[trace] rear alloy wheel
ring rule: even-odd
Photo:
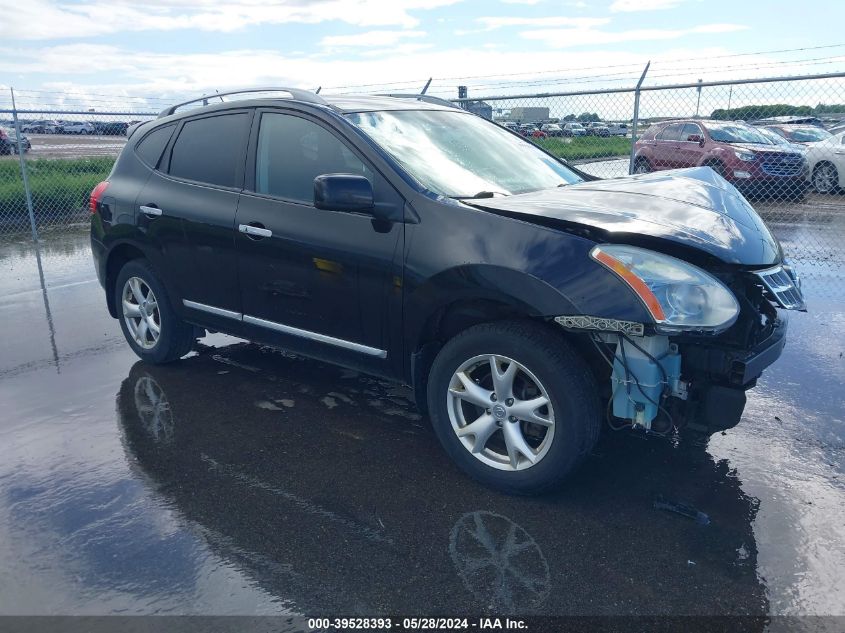
[[[122,308],[124,321],[135,342],[142,348],[146,350],[152,349],[157,344],[161,331],[161,315],[154,292],[140,277],[131,277],[125,282],[122,294]]]
[[[142,259],[134,259],[125,264],[117,278],[114,291],[115,303],[125,338],[138,356],[145,361],[155,364],[171,362],[187,354],[192,348],[196,338],[193,326],[182,321],[172,308],[166,289],[148,262]]]
[[[539,493],[559,483],[577,467],[598,439],[601,417],[596,384],[590,369],[562,335],[546,325],[527,321],[511,321],[478,325],[462,332],[446,343],[434,361],[428,381],[428,406],[435,432],[450,457],[467,473],[484,484],[506,492],[521,494]]]
[[[838,184],[838,174],[836,168],[831,163],[822,163],[816,167],[813,173],[813,185],[816,191],[824,194],[833,192]]]

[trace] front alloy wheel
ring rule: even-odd
[[[506,492],[521,494],[536,494],[560,483],[582,462],[597,440],[602,420],[597,388],[592,370],[562,332],[547,323],[527,320],[481,323],[459,333],[445,343],[434,360],[428,377],[427,402],[433,428],[445,450],[460,468],[484,484]]]
[[[829,193],[834,190],[837,184],[838,176],[835,167],[827,162],[818,166],[815,170],[813,176],[813,183],[814,187],[818,193]]]
[[[448,412],[453,429],[464,446],[476,459],[493,468],[512,471],[530,468],[545,457],[554,438],[555,424],[554,411],[545,388],[535,375],[519,363],[505,356],[491,354],[472,357],[461,365],[453,375],[448,394]]]

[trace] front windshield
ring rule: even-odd
[[[737,124],[712,124],[708,127],[712,139],[717,142],[730,143],[744,143],[767,144],[774,144],[764,136],[757,130],[748,126]]]
[[[423,110],[349,113],[349,120],[367,134],[399,163],[423,186],[438,194],[455,198],[474,197],[480,194],[502,194],[507,195],[552,188],[581,181],[580,177],[567,167],[532,144],[477,116],[456,111]]]
[[[823,129],[814,127],[809,127],[807,128],[800,128],[792,129],[784,128],[784,132],[790,140],[797,142],[816,142],[826,140],[833,135]]]

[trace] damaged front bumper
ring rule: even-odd
[[[732,346],[718,337],[707,339],[700,337],[629,334],[617,322],[599,324],[606,328],[612,326],[615,331],[597,331],[596,323],[589,324],[592,330],[589,334],[600,353],[611,367],[608,413],[613,428],[628,426],[664,434],[675,428],[686,428],[694,431],[710,434],[733,427],[740,421],[746,402],[746,391],[754,386],[763,371],[780,357],[786,341],[787,319],[778,316],[772,323],[765,336],[749,349]],[[576,324],[560,317],[557,321],[569,329],[585,331],[584,322]]]
[[[742,350],[711,344],[688,344],[680,345],[683,362],[683,374],[689,385],[686,401],[680,407],[675,403],[669,403],[677,413],[678,421],[689,429],[709,434],[734,427],[739,422],[746,403],[746,391],[754,386],[764,370],[780,357],[785,346],[788,321],[781,317],[776,320],[769,335],[750,350]]]

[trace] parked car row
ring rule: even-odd
[[[539,138],[562,137],[595,136],[599,137],[628,136],[628,127],[626,123],[615,123],[593,122],[583,124],[579,122],[566,122],[562,124],[553,122],[543,123],[519,123],[506,121],[501,124],[508,129],[518,133],[525,137]]]
[[[120,121],[73,121],[51,120],[37,120],[33,121],[19,121],[21,132],[33,134],[68,134],[91,135],[126,135],[129,123]],[[6,122],[7,127],[13,128],[13,122]]]
[[[24,153],[28,152],[31,148],[31,142],[26,136],[22,134],[19,142],[14,130],[6,127],[0,127],[0,155],[18,154],[19,148],[23,149]]]
[[[750,195],[781,195],[794,198],[803,197],[809,167],[802,151],[776,143],[754,127],[741,122],[690,119],[660,122],[649,127],[635,143],[634,172],[640,174],[658,170],[703,166],[708,166],[744,193]]]
[[[690,119],[659,122],[647,129],[635,144],[634,172],[640,174],[660,170],[707,165],[746,194],[778,194],[801,198],[808,184],[818,193],[832,193],[845,187],[845,129],[834,135],[822,128],[803,121],[797,124],[777,123],[754,126],[741,122]]]

